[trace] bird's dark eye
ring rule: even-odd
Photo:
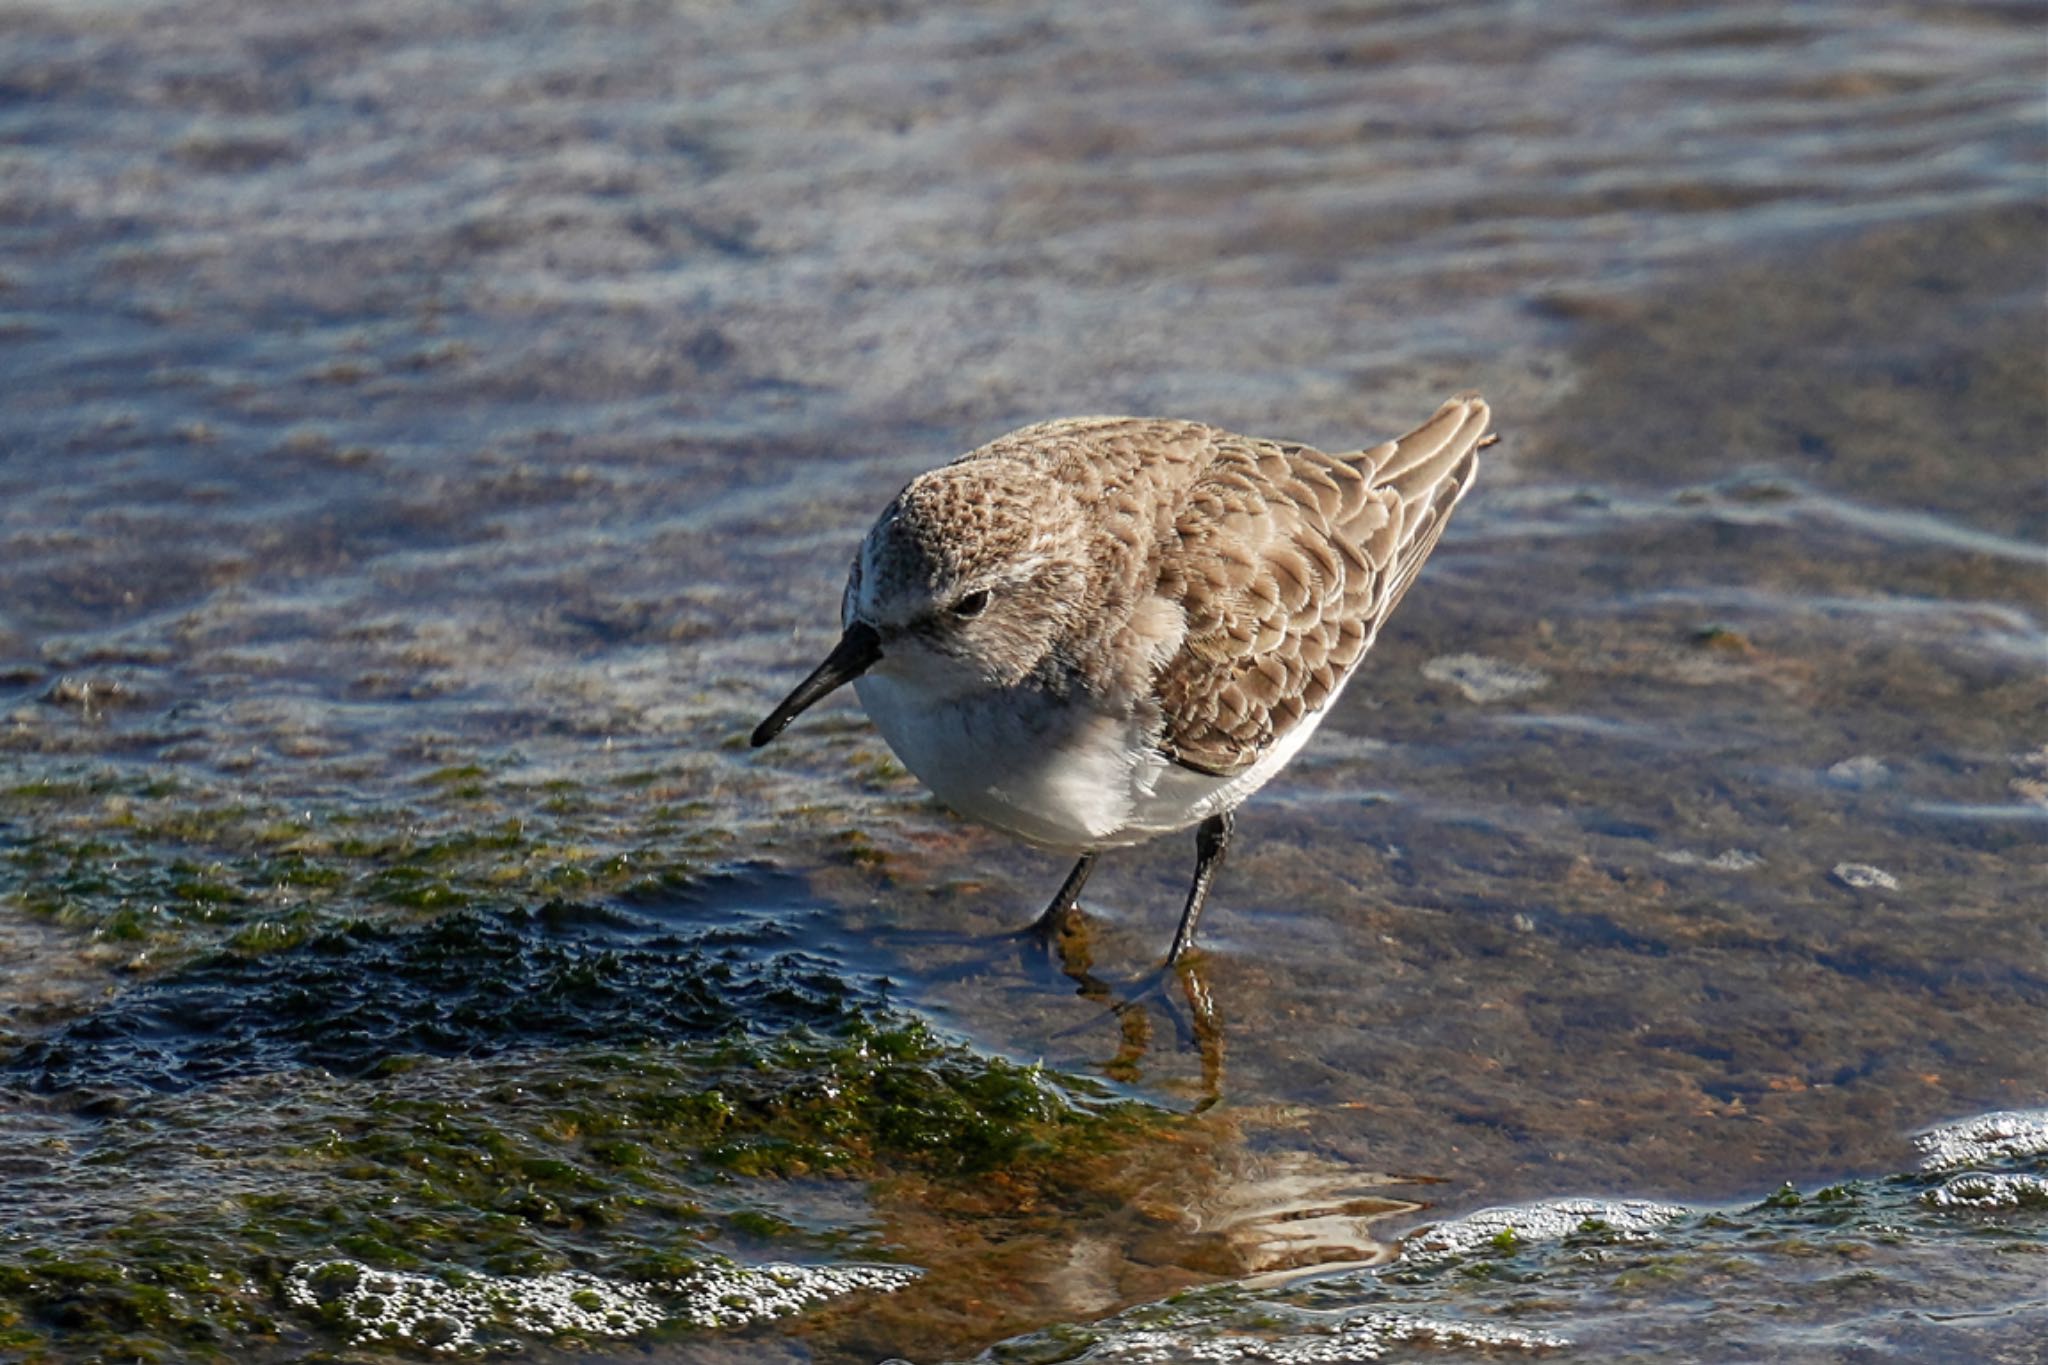
[[[987,590],[978,590],[960,597],[950,609],[955,616],[962,618],[972,618],[981,614],[989,606],[990,594]]]

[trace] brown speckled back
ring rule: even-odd
[[[1024,427],[935,472],[962,492],[975,485],[1036,502],[1040,550],[1056,557],[1083,556],[1093,571],[1060,579],[1050,606],[1066,621],[1057,648],[1035,665],[1056,692],[1078,684],[1100,705],[1129,696],[1156,721],[1161,750],[1186,767],[1219,774],[1240,772],[1336,693],[1409,586],[1472,478],[1490,414],[1477,395],[1462,395],[1408,436],[1352,455],[1333,456],[1299,445],[1252,439],[1197,423],[1137,418],[1079,418]]]

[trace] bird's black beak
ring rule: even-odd
[[[758,748],[776,738],[799,714],[836,689],[867,672],[882,656],[880,636],[873,626],[857,621],[846,629],[840,640],[823,662],[786,697],[752,733],[751,745]]]

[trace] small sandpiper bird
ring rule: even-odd
[[[1411,434],[1353,454],[1329,455],[1299,444],[1248,438],[1195,422],[1121,417],[1073,418],[1025,427],[911,481],[882,513],[858,550],[841,603],[842,638],[828,656],[752,733],[753,746],[770,742],[801,712],[848,681],[903,764],[955,811],[1034,845],[1079,858],[1033,930],[1049,936],[1072,911],[1100,853],[1198,824],[1195,876],[1166,961],[1176,964],[1191,948],[1212,878],[1230,840],[1235,809],[1289,762],[1317,728],[1415,578],[1475,475],[1477,451],[1491,442],[1488,405],[1468,393],[1450,400]]]

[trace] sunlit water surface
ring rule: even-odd
[[[1619,1358],[2029,1359],[2048,1327],[2039,1144],[1922,1166],[1910,1135],[1995,1110],[2024,1135],[2048,1098],[2048,654],[2038,6],[757,5],[372,3],[20,4],[0,15],[0,1195],[0,1351],[398,1352],[516,1340],[571,1355],[637,1349],[686,1360],[996,1356],[999,1360],[1362,1359],[1485,1349]],[[1118,1011],[1165,945],[1193,851],[1177,839],[1103,862],[1084,934],[1048,961],[999,936],[1035,914],[1064,869],[950,818],[839,703],[756,755],[744,733],[830,642],[843,567],[866,521],[909,474],[1022,422],[1075,411],[1161,412],[1341,448],[1391,435],[1464,386],[1493,399],[1504,438],[1419,588],[1303,759],[1243,813],[1194,973]],[[1491,1208],[1452,1251],[1401,1235]]]

